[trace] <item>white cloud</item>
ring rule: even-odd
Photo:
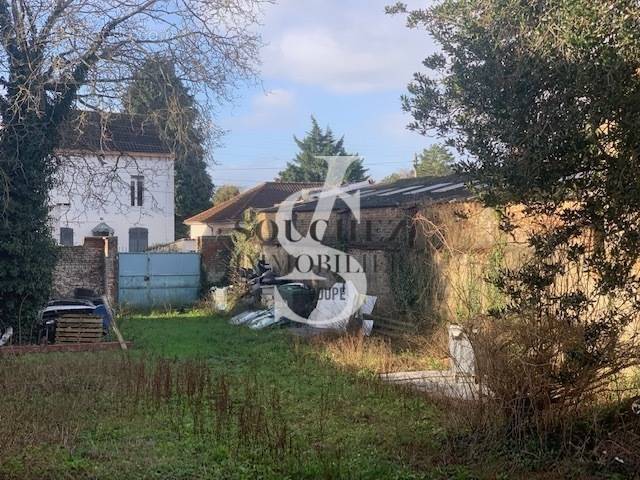
[[[294,93],[285,89],[274,89],[254,96],[251,102],[251,112],[246,115],[238,117],[232,121],[234,127],[263,127],[273,125],[281,125],[293,116],[296,104],[296,97]]]
[[[293,107],[295,102],[295,95],[290,91],[283,89],[273,89],[262,95],[258,95],[254,97],[253,102],[254,107],[259,110],[276,109],[288,109]]]
[[[347,1],[329,0],[305,0],[304,8],[300,8],[300,1],[284,0],[279,4],[274,6],[265,19],[265,39],[268,43],[263,52],[263,71],[268,77],[281,78],[341,93],[354,93],[398,89],[402,89],[411,79],[412,73],[422,68],[421,62],[435,47],[425,31],[407,29],[404,18],[385,15],[384,8],[388,0]]]

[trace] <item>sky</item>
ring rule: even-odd
[[[384,8],[392,0],[278,0],[277,4],[266,6],[260,31],[266,44],[261,51],[261,84],[245,85],[236,92],[236,100],[218,111],[216,122],[227,132],[214,152],[215,165],[210,170],[215,185],[234,184],[244,188],[272,179],[293,159],[298,150],[292,135],[302,138],[310,127],[312,114],[323,127],[329,125],[337,136],[344,135],[347,152],[361,155],[372,179],[378,180],[395,171],[410,168],[413,155],[436,141],[405,129],[410,117],[402,111],[400,99],[415,72],[423,69],[421,61],[436,50],[434,43],[425,31],[407,29],[403,16],[392,16],[384,14]],[[423,6],[427,2],[406,2],[411,7]]]

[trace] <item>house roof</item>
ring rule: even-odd
[[[468,177],[454,174],[440,177],[423,177],[403,179],[390,183],[384,183],[366,186],[349,192],[351,195],[360,190],[360,209],[407,206],[425,203],[436,203],[454,201],[467,200],[476,196],[468,187],[472,183]],[[298,204],[294,207],[294,211],[315,211],[317,203],[316,199]],[[349,208],[341,199],[337,198],[332,209],[339,210]],[[274,212],[276,208],[270,208],[265,211]]]
[[[264,182],[230,199],[192,217],[183,221],[187,225],[202,223],[206,224],[215,222],[240,220],[245,210],[249,208],[260,209],[271,207],[280,203],[293,194],[302,190],[312,188],[319,188],[323,185],[320,183],[302,182]]]
[[[161,156],[171,156],[172,152],[161,139],[158,129],[153,122],[140,116],[118,113],[83,111],[75,111],[61,129],[61,136],[58,150],[63,152],[76,151],[98,153],[127,153],[150,154]]]

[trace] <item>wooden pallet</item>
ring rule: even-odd
[[[101,341],[103,337],[103,321],[101,317],[95,315],[85,314],[65,314],[57,318],[56,333],[56,343],[96,343]]]

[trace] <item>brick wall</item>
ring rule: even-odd
[[[399,244],[405,243],[409,237],[412,220],[415,210],[410,208],[373,208],[360,210],[360,222],[357,221],[350,211],[332,211],[321,242],[328,245],[357,245],[369,247],[374,244],[382,246],[390,243]],[[296,212],[293,221],[294,226],[302,235],[306,235],[310,228],[313,212]]]
[[[228,264],[232,248],[231,236],[204,236],[197,239],[197,250],[201,255],[201,261],[208,283],[217,283],[223,280],[227,272]]]
[[[367,281],[367,293],[378,297],[376,312],[380,314],[392,311],[394,307],[393,294],[390,282],[391,262],[389,252],[393,250],[374,247],[370,248],[347,246],[342,249],[363,267]],[[293,269],[293,260],[287,252],[280,245],[274,244],[264,244],[262,254],[265,258],[279,274],[284,275],[290,273]],[[353,269],[355,264],[351,263]]]
[[[364,269],[367,281],[367,294],[378,297],[376,304],[376,313],[382,314],[391,312],[394,308],[394,301],[393,292],[390,280],[391,268],[391,263],[389,254],[389,250],[374,248],[369,249],[365,248],[348,247],[346,252],[360,263]]]
[[[322,240],[323,244],[334,247],[352,256],[364,268],[367,280],[367,293],[378,297],[376,312],[386,313],[394,310],[393,294],[390,282],[391,263],[389,254],[400,248],[410,248],[415,209],[396,208],[374,208],[361,210],[360,223],[356,222],[350,211],[332,211]],[[293,263],[287,252],[275,241],[268,241],[263,244],[262,252],[266,260],[271,263],[275,270],[282,274],[290,273]],[[302,235],[306,235],[309,231],[314,212],[294,212],[293,224]],[[268,220],[275,221],[275,214],[267,214],[261,219]],[[266,240],[274,238],[273,231],[263,235]],[[269,224],[272,230],[274,224]]]
[[[117,237],[110,237],[105,239],[104,250],[105,274],[104,279],[105,293],[111,305],[115,306],[118,302],[118,288],[119,270],[118,247]]]
[[[332,211],[322,243],[342,251],[352,256],[364,267],[367,280],[367,293],[378,297],[376,309],[377,314],[392,313],[396,308],[391,282],[392,263],[395,252],[424,246],[425,241],[423,228],[415,223],[416,215],[425,216],[436,223],[440,223],[437,215],[445,213],[455,217],[453,210],[479,210],[466,221],[463,214],[460,218],[460,230],[463,237],[467,231],[473,242],[487,244],[486,248],[490,248],[493,242],[488,235],[482,234],[484,225],[492,224],[487,220],[478,221],[478,213],[487,211],[480,206],[470,202],[470,204],[440,204],[418,208],[414,206],[402,207],[361,209],[360,214],[360,223],[356,222],[350,211]],[[293,263],[288,254],[275,240],[263,243],[262,253],[278,272],[285,274],[291,272]],[[306,235],[309,230],[313,212],[295,212],[293,223],[301,234]],[[275,215],[267,212],[265,219],[275,220]],[[264,238],[274,238],[272,233]]]
[[[57,265],[54,270],[52,290],[52,298],[72,298],[76,288],[91,289],[99,295],[106,295],[112,305],[117,302],[118,276],[117,238],[86,237],[82,246],[64,246],[59,248]]]

